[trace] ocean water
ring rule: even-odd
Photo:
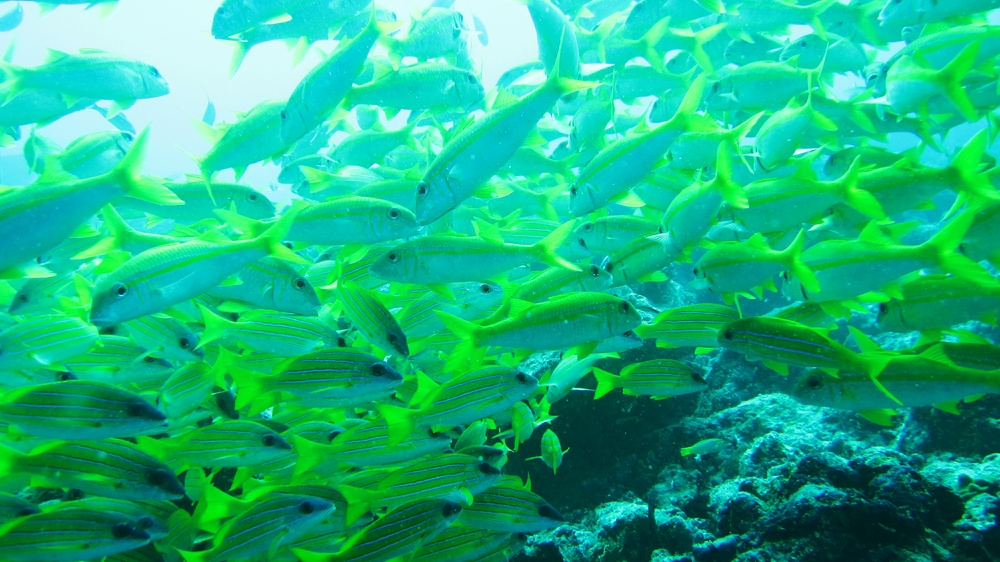
[[[1000,560],[1000,400],[997,147],[999,2],[892,0],[384,0],[134,0],[44,3],[0,1],[0,364],[0,562],[57,561],[651,561]]]

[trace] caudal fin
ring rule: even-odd
[[[965,91],[962,81],[973,67],[980,48],[980,43],[976,42],[970,44],[961,51],[958,56],[945,66],[938,74],[939,79],[946,95],[964,117],[970,122],[976,121],[978,117],[976,109]]]
[[[127,195],[148,202],[161,205],[183,205],[184,201],[180,199],[168,189],[148,176],[141,176],[141,169],[148,147],[148,126],[139,133],[130,149],[116,167],[109,173],[121,186]]]
[[[791,244],[782,252],[784,264],[796,279],[810,292],[815,293],[820,291],[820,285],[817,277],[811,268],[808,267],[801,259],[801,254],[805,240],[805,230],[801,229]]]
[[[858,187],[861,170],[861,164],[860,157],[856,157],[849,168],[842,177],[837,180],[843,201],[857,211],[871,218],[882,219],[886,217],[881,205],[871,193]]]
[[[569,221],[559,227],[537,243],[532,246],[532,252],[537,259],[549,265],[569,269],[575,271],[582,271],[579,267],[559,256],[556,252],[566,239],[571,233],[575,225],[574,221]]]
[[[388,441],[387,445],[391,447],[401,442],[415,430],[415,425],[413,417],[413,410],[406,408],[385,404],[378,406],[378,410],[385,419],[388,427]]]
[[[593,373],[597,380],[597,387],[595,391],[594,400],[599,399],[613,390],[618,387],[618,381],[619,377],[595,367],[592,367]]]

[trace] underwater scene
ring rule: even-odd
[[[1000,0],[0,0],[0,562],[792,562],[978,562],[1000,560],[1000,149]]]

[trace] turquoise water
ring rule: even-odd
[[[332,560],[539,561],[988,560],[1000,558],[996,412],[1000,383],[996,153],[998,2],[830,1],[797,4],[778,0],[571,0],[380,2],[357,0],[114,1],[0,4],[0,42],[5,45],[0,109],[0,560],[307,561]]]

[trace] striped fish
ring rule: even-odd
[[[549,503],[523,485],[517,476],[505,476],[497,483],[487,490],[476,495],[474,503],[465,509],[458,522],[464,527],[498,532],[517,533],[527,533],[536,532],[561,526],[566,520]]]
[[[393,350],[406,358],[409,354],[409,349],[406,336],[399,324],[376,294],[351,281],[341,280],[337,286],[337,295],[345,315],[357,329],[372,344],[384,350]]]
[[[186,364],[173,372],[167,379],[160,388],[157,403],[174,426],[205,403],[213,389],[215,382],[212,369],[204,362]]]
[[[613,276],[603,268],[596,265],[591,264],[578,271],[552,267],[546,269],[525,282],[515,290],[496,312],[482,322],[484,326],[500,321],[506,317],[510,309],[511,299],[517,299],[529,302],[541,302],[554,295],[576,292],[601,292],[611,288],[613,284]]]
[[[281,456],[292,447],[276,432],[263,424],[245,420],[224,420],[204,427],[200,427],[182,435],[165,439],[140,438],[138,442],[140,448],[158,458],[167,460],[169,465],[194,466],[204,466],[220,468],[250,466]]]
[[[310,204],[301,210],[287,236],[288,240],[310,244],[329,245],[369,244],[405,238],[415,235],[419,229],[412,212],[406,208],[384,200],[369,197],[347,196],[320,203]]]
[[[236,516],[215,534],[210,550],[196,552],[182,551],[185,562],[217,562],[252,559],[274,552],[280,547],[293,542],[333,512],[335,504],[323,499],[306,495],[271,494],[267,497],[261,498],[250,508]]]
[[[104,383],[92,381],[68,380],[15,389],[0,397],[0,419],[31,435],[55,439],[89,440],[116,437],[129,437],[164,429],[166,418],[164,414],[135,394]]]
[[[263,258],[247,264],[236,274],[242,283],[235,285],[218,286],[205,291],[208,296],[240,302],[253,307],[286,312],[306,316],[314,316],[319,312],[321,305],[314,286],[307,277],[302,275],[287,262],[273,258]]]
[[[57,364],[64,360],[86,353],[92,347],[100,343],[96,329],[80,319],[66,316],[46,315],[31,318],[0,331],[0,370],[32,369]]]
[[[325,345],[335,347],[339,335],[323,321],[315,317],[297,317],[278,312],[263,310],[252,310],[242,315],[234,322],[216,314],[203,305],[199,305],[205,327],[198,348],[219,340],[226,340],[237,343],[241,346],[253,350],[285,357],[293,357],[307,354]]]
[[[595,255],[609,255],[616,252],[637,238],[655,234],[661,230],[659,224],[644,217],[627,215],[617,215],[598,218],[594,220],[584,221],[575,228],[574,233],[579,245]]]
[[[75,488],[88,494],[128,500],[175,500],[184,496],[183,488],[169,468],[127,441],[115,439],[97,441],[70,442],[54,441],[36,447],[26,454],[0,445],[0,474],[24,474],[32,476],[33,485],[40,486]]]
[[[303,259],[283,245],[283,238],[294,221],[297,210],[294,205],[277,223],[258,237],[248,240],[231,242],[214,235],[185,243],[151,249],[130,259],[110,273],[100,278],[96,284],[90,318],[93,324],[100,327],[112,325],[158,312],[199,295],[237,273],[249,263],[269,255],[300,263]]]
[[[710,348],[718,347],[717,333],[720,328],[739,319],[739,314],[735,308],[719,304],[709,303],[699,303],[666,310],[659,314],[652,323],[639,326],[635,330],[642,338],[656,338],[658,347],[687,347]]]
[[[41,511],[38,506],[14,494],[4,492],[0,492],[0,525],[3,525],[16,518],[23,517],[37,513]]]
[[[129,321],[114,329],[121,335],[126,335],[136,343],[152,353],[164,359],[183,362],[192,361],[201,361],[203,357],[202,351],[198,349],[199,336],[185,324],[165,315],[148,315]]]
[[[451,439],[444,434],[430,434],[426,432],[413,432],[390,448],[388,425],[385,419],[378,419],[369,421],[346,430],[326,445],[317,444],[302,438],[294,439],[298,458],[294,475],[300,479],[303,475],[319,472],[334,474],[340,472],[339,465],[354,467],[380,466],[406,462],[428,454],[450,450]]]
[[[35,562],[42,560],[57,562],[73,562],[83,559],[92,559],[110,556],[138,548],[150,542],[151,536],[134,521],[123,520],[119,514],[100,509],[50,510],[16,519],[0,528],[0,549],[5,560],[12,562]]]
[[[412,502],[436,499],[448,499],[470,503],[474,495],[492,486],[501,476],[500,471],[492,465],[472,456],[451,453],[413,462],[403,466],[382,478],[376,487],[368,489],[354,486],[337,486],[348,504],[345,522],[349,525],[369,511],[377,512],[378,508],[393,509]]]
[[[387,398],[402,381],[404,377],[385,362],[368,353],[344,348],[334,348],[316,352],[284,361],[276,366],[270,375],[265,376],[238,368],[229,371],[238,387],[236,408],[241,409],[263,396],[267,406],[280,403],[282,396],[290,396],[303,407],[344,407],[361,406],[378,399]]]
[[[835,375],[840,369],[865,373],[874,379],[888,361],[888,357],[871,354],[858,354],[828,337],[821,331],[786,319],[770,317],[751,317],[735,321],[721,328],[716,339],[721,347],[742,353],[749,359],[762,361],[766,366],[784,375],[788,374],[788,366],[813,367]]]
[[[432,539],[424,543],[413,555],[408,562],[437,562],[443,560],[450,562],[478,562],[499,548],[506,548],[510,546],[512,534],[454,526],[451,526]]]
[[[641,282],[657,282],[666,280],[666,275],[661,271],[672,264],[677,257],[677,253],[673,246],[669,245],[667,235],[663,234],[648,236],[641,236],[626,244],[605,259],[601,266],[613,277],[612,287],[616,287]]]
[[[165,360],[152,356],[125,336],[101,335],[99,339],[100,345],[84,354],[62,361],[61,365],[78,379],[85,380],[95,380],[120,385],[124,384],[150,382],[157,387],[172,373],[172,365]]]
[[[634,396],[649,396],[656,400],[706,390],[708,385],[702,376],[684,363],[669,359],[656,359],[639,363],[632,363],[623,368],[619,376],[615,376],[598,368],[594,368],[594,373],[598,383],[594,398],[598,399],[617,388],[621,388],[624,394]]]
[[[304,562],[333,562],[337,561],[372,562],[387,560],[409,553],[444,530],[459,516],[463,509],[461,505],[449,501],[434,500],[413,503],[399,507],[366,527],[348,540],[338,552],[332,554],[304,551],[296,548],[292,551]]]
[[[568,222],[555,230],[542,240],[531,246],[504,243],[494,225],[487,229],[479,229],[479,237],[463,237],[447,235],[430,235],[407,241],[387,251],[371,267],[371,273],[384,280],[421,284],[438,284],[489,279],[523,265],[538,263],[575,270],[580,269],[555,253],[572,229],[573,223]]]
[[[480,419],[487,418],[507,410],[516,402],[532,395],[538,389],[538,381],[531,375],[503,366],[490,366],[471,371],[437,387],[428,393],[415,410],[387,404],[378,405],[379,412],[385,417],[389,427],[389,446],[397,444],[417,428],[429,428],[435,431],[448,429]]]

